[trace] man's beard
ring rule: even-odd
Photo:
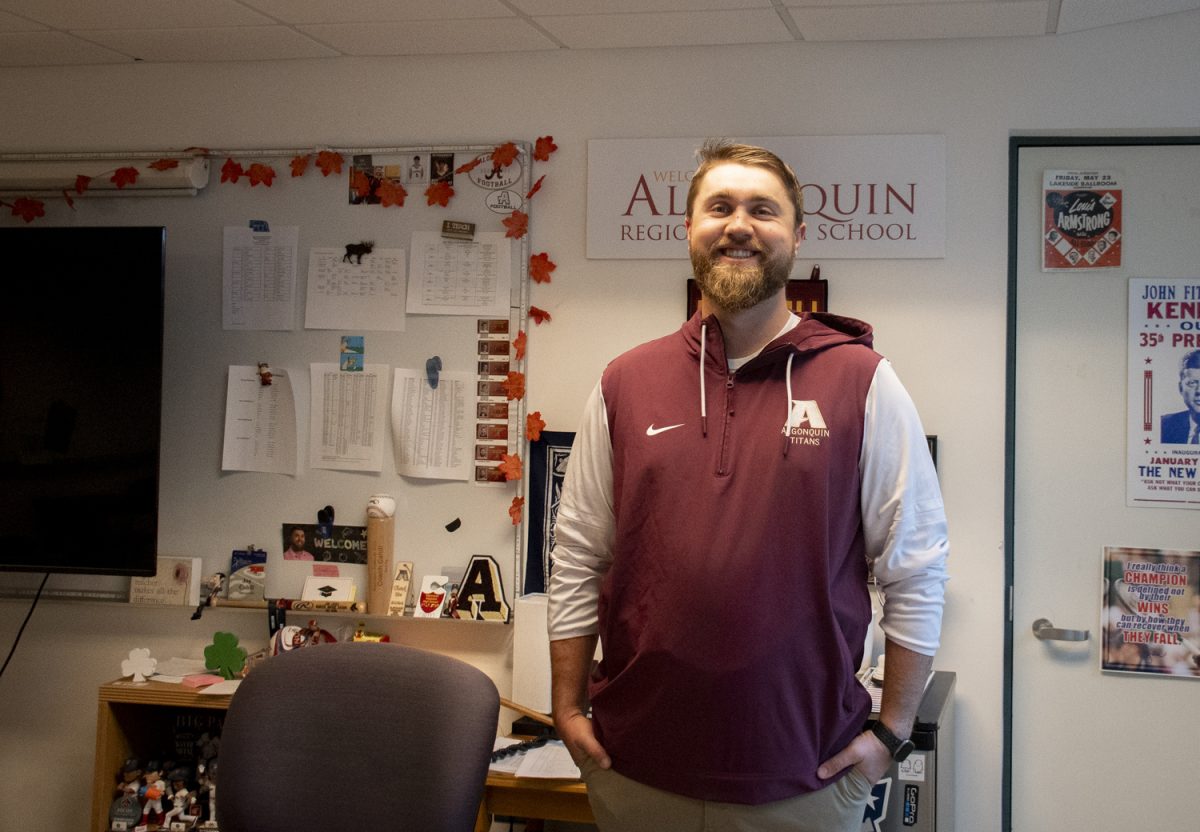
[[[794,255],[787,253],[769,255],[762,262],[752,261],[745,263],[717,263],[704,251],[692,250],[691,255],[694,277],[705,299],[727,312],[736,312],[748,309],[773,296],[787,285],[794,261]]]

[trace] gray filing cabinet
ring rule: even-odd
[[[903,763],[894,763],[875,787],[863,821],[862,832],[952,832],[954,803],[954,692],[956,673],[935,671],[918,710],[912,737],[916,748]]]

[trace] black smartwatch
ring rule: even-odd
[[[911,739],[901,739],[894,734],[880,721],[875,721],[870,730],[882,743],[886,748],[894,761],[899,762],[904,761],[916,747]]]

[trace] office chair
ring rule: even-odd
[[[491,680],[481,671],[456,659],[391,643],[338,643],[301,648],[268,659],[249,673],[232,698],[223,729],[217,771],[216,817],[221,832],[319,832],[382,830],[393,832],[469,832],[474,826],[497,729],[500,696]]]

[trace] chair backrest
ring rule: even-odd
[[[307,647],[276,656],[254,668],[232,698],[223,729],[217,771],[217,820],[221,832],[317,832],[383,830],[390,832],[466,832],[472,829],[482,794],[497,727],[500,696],[486,674],[456,659],[390,643],[340,643]]]

